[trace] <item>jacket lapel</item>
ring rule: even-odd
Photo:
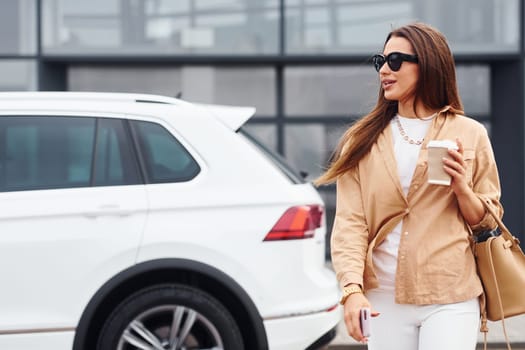
[[[395,158],[393,146],[393,139],[392,134],[391,125],[390,122],[387,126],[379,136],[377,142],[378,149],[380,154],[384,161],[385,167],[390,179],[396,188],[398,193],[405,202],[406,200],[399,178],[397,167],[397,163]]]

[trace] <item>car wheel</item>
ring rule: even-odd
[[[242,337],[238,327],[233,318],[226,308],[212,296],[198,289],[187,286],[174,284],[172,285],[160,285],[142,290],[134,294],[117,306],[103,326],[97,345],[97,350],[123,350],[146,349],[158,350],[211,349],[215,350],[224,349],[242,350],[243,346]]]

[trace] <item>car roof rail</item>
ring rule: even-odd
[[[154,103],[176,105],[188,104],[188,102],[173,97],[151,94],[128,93],[118,92],[87,92],[65,91],[55,91],[51,92],[47,91],[36,91],[34,92],[24,91],[22,92],[0,92],[0,100],[16,100],[21,99],[26,100],[82,100],[86,101],[91,100],[113,102],[126,102],[149,103]]]

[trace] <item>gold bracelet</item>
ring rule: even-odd
[[[347,299],[350,295],[358,293],[362,293],[362,290],[360,286],[356,285],[351,285],[347,287],[346,286],[343,290],[343,293],[339,303],[342,305],[344,305]]]

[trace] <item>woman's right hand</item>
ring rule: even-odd
[[[344,305],[344,319],[348,334],[354,339],[359,342],[364,343],[368,342],[368,338],[364,337],[361,330],[360,323],[360,310],[363,308],[368,308],[372,309],[370,304],[367,298],[361,293],[354,293],[347,298]],[[379,313],[372,311],[371,316],[375,317],[379,315]]]

